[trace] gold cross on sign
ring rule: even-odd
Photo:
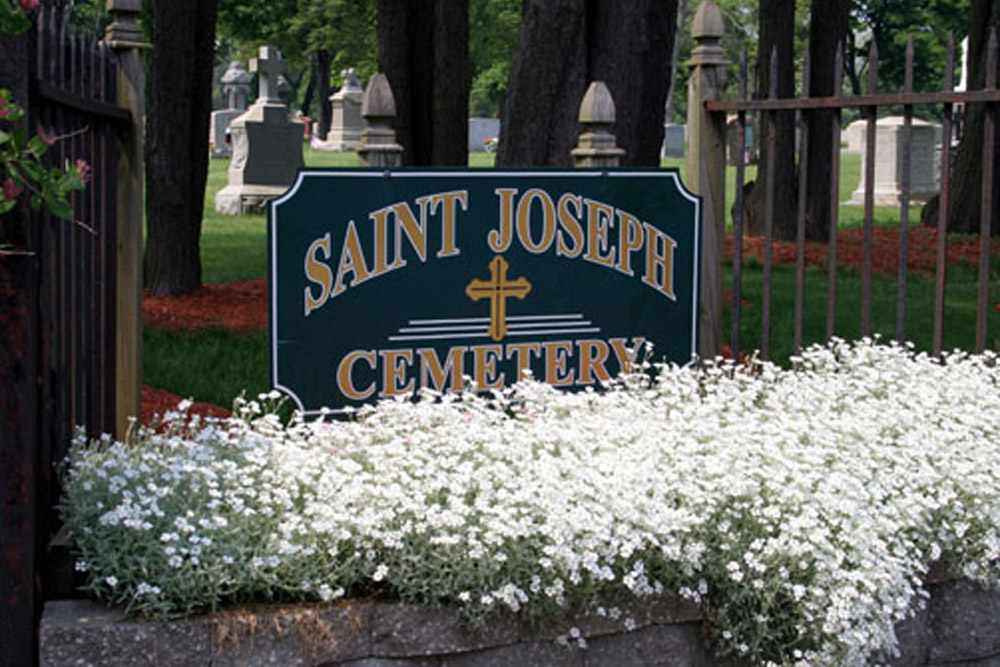
[[[467,296],[474,301],[489,297],[491,303],[490,334],[495,341],[501,341],[507,333],[506,322],[506,298],[514,297],[523,300],[532,288],[531,284],[523,277],[508,281],[506,277],[509,264],[501,255],[497,255],[490,263],[490,269],[491,277],[489,281],[474,279],[466,287],[465,291]]]

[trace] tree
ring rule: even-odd
[[[807,218],[806,233],[808,238],[814,240],[827,240],[829,236],[830,210],[830,167],[832,163],[833,141],[832,123],[836,112],[818,109],[807,114],[808,140],[807,181]],[[836,54],[841,48],[847,29],[850,0],[812,0],[809,45],[809,92],[811,96],[829,96],[834,94],[836,75]]]
[[[470,14],[469,47],[472,70],[471,107],[475,115],[495,117],[503,101],[510,70],[510,64],[516,47],[518,33],[521,21],[520,0],[470,0]]]
[[[782,111],[764,115],[765,120],[761,122],[759,162],[756,181],[750,186],[744,209],[744,232],[749,235],[763,235],[765,228],[765,199],[769,184],[766,167],[769,156],[773,151],[775,162],[773,202],[774,218],[773,234],[776,239],[794,239],[796,234],[796,202],[795,133],[794,112]],[[795,93],[795,61],[794,56],[795,0],[760,0],[760,31],[756,71],[757,85],[761,97],[766,97],[771,89],[771,69],[772,55],[776,57],[776,98],[792,98]],[[768,134],[771,130],[767,118],[773,119],[775,140],[773,146],[769,145]]]
[[[144,267],[144,284],[155,295],[176,295],[191,291],[201,286],[199,246],[208,164],[208,141],[217,8],[216,0],[152,0],[152,34],[154,46],[150,57],[146,137],[146,193],[147,239]]]
[[[389,80],[396,103],[396,136],[403,149],[403,165],[446,165],[465,166],[468,162],[468,103],[470,86],[469,33],[469,0],[428,0],[416,3],[411,0],[377,0],[379,68]]]
[[[504,166],[564,166],[570,164],[570,150],[576,145],[578,130],[577,115],[582,97],[590,81],[601,80],[607,84],[616,104],[617,122],[612,130],[625,153],[623,165],[658,165],[663,135],[663,114],[668,87],[677,8],[676,0],[633,0],[626,2],[607,0],[525,0],[522,7],[522,25],[502,114],[503,126],[496,164]]]
[[[982,104],[970,104],[966,110],[966,121],[963,139],[957,153],[951,176],[951,209],[948,219],[948,231],[978,234],[980,230],[982,183],[984,109]],[[982,89],[985,85],[987,65],[987,47],[991,30],[1000,30],[1000,0],[972,0],[969,13],[969,33],[968,61],[969,67],[968,90]],[[997,210],[1000,199],[1000,182],[994,177],[993,184],[993,213],[991,221],[991,234],[996,235],[1000,230],[1000,215]],[[1000,174],[1000,141],[994,141],[994,174]],[[936,206],[925,207],[936,213]],[[930,222],[937,223],[935,214]]]

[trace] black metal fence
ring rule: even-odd
[[[134,121],[131,114],[117,105],[117,57],[105,43],[71,29],[67,14],[53,4],[43,3],[35,16],[35,28],[27,35],[5,38],[0,46],[7,61],[1,86],[11,88],[14,101],[25,108],[28,132],[43,132],[58,138],[44,158],[50,166],[85,165],[92,181],[72,197],[73,221],[66,221],[24,205],[5,217],[0,255],[0,296],[3,300],[0,363],[3,399],[0,403],[0,498],[3,522],[0,529],[0,665],[35,664],[37,623],[43,596],[71,592],[58,589],[60,578],[41,574],[53,569],[49,543],[58,527],[55,510],[59,492],[55,464],[65,456],[75,427],[81,426],[93,434],[115,430],[115,342],[118,223],[119,143]]]
[[[869,56],[869,94],[857,96],[810,97],[808,79],[804,76],[802,97],[778,99],[775,92],[776,55],[771,58],[772,87],[766,99],[746,100],[746,85],[741,85],[740,99],[733,101],[707,100],[703,106],[712,120],[705,127],[725,128],[725,113],[737,114],[736,155],[743,155],[748,113],[761,114],[762,140],[768,144],[765,163],[757,166],[767,174],[764,213],[764,239],[762,321],[761,341],[740,341],[744,252],[743,242],[744,174],[743,160],[737,160],[733,226],[734,245],[731,295],[731,331],[728,342],[734,354],[747,349],[760,349],[763,358],[769,358],[772,344],[772,280],[775,208],[774,189],[791,185],[775,183],[775,113],[795,111],[799,134],[798,149],[799,169],[794,310],[794,349],[802,348],[805,287],[806,166],[810,147],[807,116],[820,110],[831,111],[832,144],[830,176],[830,225],[828,243],[826,302],[826,338],[836,335],[835,320],[837,306],[839,193],[842,109],[861,108],[865,118],[864,199],[861,282],[860,335],[872,334],[873,232],[877,118],[880,108],[902,107],[904,116],[901,169],[899,265],[895,338],[902,342],[906,337],[907,274],[910,228],[910,180],[912,153],[911,135],[914,105],[931,105],[941,109],[943,139],[940,156],[940,195],[936,239],[936,280],[933,325],[933,354],[941,354],[945,320],[945,290],[948,236],[946,227],[951,189],[949,174],[952,159],[951,138],[959,107],[976,103],[986,105],[983,137],[982,191],[975,335],[975,352],[986,347],[989,311],[990,227],[993,205],[995,113],[1000,96],[996,83],[997,56],[996,35],[990,41],[985,89],[959,92],[953,91],[954,43],[950,43],[943,91],[928,93],[912,93],[913,53],[912,40],[907,50],[904,93],[877,93],[878,58],[874,48]],[[841,91],[842,64],[838,53],[834,91]],[[725,138],[704,141],[700,148],[726,146]],[[716,158],[710,163],[721,167],[726,161]],[[725,206],[717,201],[713,210],[722,211]]]

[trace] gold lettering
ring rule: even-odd
[[[583,206],[581,196],[565,192],[558,200],[558,218],[561,228],[557,234],[557,255],[572,258],[578,258],[584,249],[584,234],[582,226],[579,220]],[[566,234],[572,239],[573,243],[572,247],[568,246],[565,240],[564,229]],[[570,212],[570,205],[574,206],[576,211],[575,215]]]
[[[567,341],[542,342],[541,346],[544,350],[545,358],[545,383],[554,386],[571,386],[574,382],[575,371],[570,368],[567,372],[568,358],[572,350],[572,341]]]
[[[395,349],[393,350],[383,350],[378,353],[382,358],[382,374],[383,378],[382,390],[379,394],[380,397],[390,397],[398,395],[412,393],[414,389],[414,381],[412,377],[405,385],[399,384],[406,379],[406,371],[408,366],[412,365],[413,354],[411,349]]]
[[[333,278],[330,266],[316,258],[317,251],[322,250],[327,260],[331,255],[331,237],[329,233],[313,241],[306,252],[304,266],[304,271],[307,279],[320,286],[319,296],[314,298],[308,284],[304,289],[305,304],[304,309],[304,315],[308,316],[310,312],[322,306],[329,297]]]
[[[372,270],[373,276],[378,276],[386,272],[390,269],[388,263],[387,222],[388,214],[392,207],[386,207],[368,214],[373,224],[374,260],[374,265]]]
[[[391,206],[395,219],[394,235],[395,239],[395,257],[391,268],[395,269],[407,265],[402,256],[402,237],[404,232],[421,262],[426,262],[426,226],[428,197],[417,198],[416,203],[420,209],[419,222],[410,207],[404,201]]]
[[[609,340],[614,351],[620,368],[620,373],[628,374],[632,372],[632,367],[640,351],[644,345],[645,341],[645,337],[632,337],[633,346],[630,350],[627,346],[627,339],[623,338],[613,338]]]
[[[520,200],[517,207],[517,226],[518,236],[523,247],[530,252],[537,254],[544,253],[551,245],[555,236],[555,209],[554,204],[547,192],[537,188],[533,188],[527,191]],[[536,198],[542,203],[542,233],[540,241],[536,244],[531,235],[531,204]]]
[[[481,391],[485,390],[502,388],[504,384],[504,373],[497,373],[497,361],[502,353],[502,346],[498,344],[487,344],[489,345],[475,346],[471,347],[474,357],[474,378],[477,390]]]
[[[605,366],[610,351],[607,343],[602,340],[578,340],[577,345],[580,352],[578,384],[588,385],[598,381],[606,382],[610,380],[610,376]]]
[[[531,357],[533,352],[536,357],[540,354],[540,345],[537,343],[517,343],[506,345],[506,355],[509,360],[513,355],[517,368],[516,381],[524,380],[526,372],[530,367]]]
[[[609,241],[609,227],[613,225],[614,219],[614,208],[606,204],[594,200],[584,199],[587,211],[587,251],[584,257],[589,261],[608,266],[613,266],[615,262],[613,247],[607,256],[600,253],[608,251]]]
[[[618,208],[617,212],[619,220],[619,241],[618,246],[619,258],[616,269],[629,276],[634,275],[631,265],[631,254],[642,247],[644,237],[642,223],[634,216]]]
[[[360,359],[364,359],[374,371],[376,363],[376,354],[374,350],[355,350],[345,355],[338,366],[337,375],[337,382],[338,388],[343,395],[350,399],[359,401],[364,400],[371,396],[375,390],[374,380],[365,390],[359,390],[355,387],[352,377],[354,364]]]
[[[445,363],[443,367],[434,348],[422,348],[417,350],[420,363],[420,387],[431,387],[436,390],[442,392],[446,391],[446,384],[450,376],[451,382],[451,390],[457,392],[462,390],[462,381],[464,362],[464,353],[469,349],[465,347],[452,347],[448,351]]]
[[[508,249],[511,243],[513,234],[513,199],[518,192],[516,188],[499,188],[494,191],[500,199],[498,227],[490,231],[487,238],[490,249],[496,253],[503,253]]]
[[[442,240],[441,249],[436,255],[440,258],[454,256],[461,253],[456,245],[456,232],[457,204],[461,204],[463,211],[468,209],[468,190],[455,191],[433,194],[430,199],[430,208],[432,216],[439,205],[443,204],[442,231]]]
[[[365,263],[354,222],[350,220],[345,236],[336,279],[331,296],[336,296],[346,290],[345,278],[348,273],[353,273],[354,275],[351,285],[355,286],[363,282],[371,277]]]
[[[676,241],[648,223],[644,223],[646,231],[646,269],[642,281],[648,285],[660,291],[670,299],[675,300],[673,266],[674,252],[676,245]],[[659,252],[662,241],[663,251]]]

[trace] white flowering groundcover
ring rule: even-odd
[[[941,361],[890,344],[835,342],[805,351],[788,371],[764,363],[748,368],[718,361],[695,369],[661,368],[652,376],[634,376],[600,392],[562,393],[532,382],[498,396],[467,394],[384,403],[347,421],[282,423],[267,405],[243,402],[232,420],[186,424],[177,414],[162,434],[144,430],[131,443],[77,441],[66,464],[63,512],[95,595],[134,611],[167,618],[249,600],[325,600],[371,594],[417,602],[461,605],[474,620],[502,608],[538,619],[567,606],[605,613],[628,598],[675,594],[702,603],[718,646],[758,663],[855,665],[893,652],[895,624],[923,603],[922,580],[932,563],[987,585],[1000,585],[1000,370],[997,355],[952,354]]]

